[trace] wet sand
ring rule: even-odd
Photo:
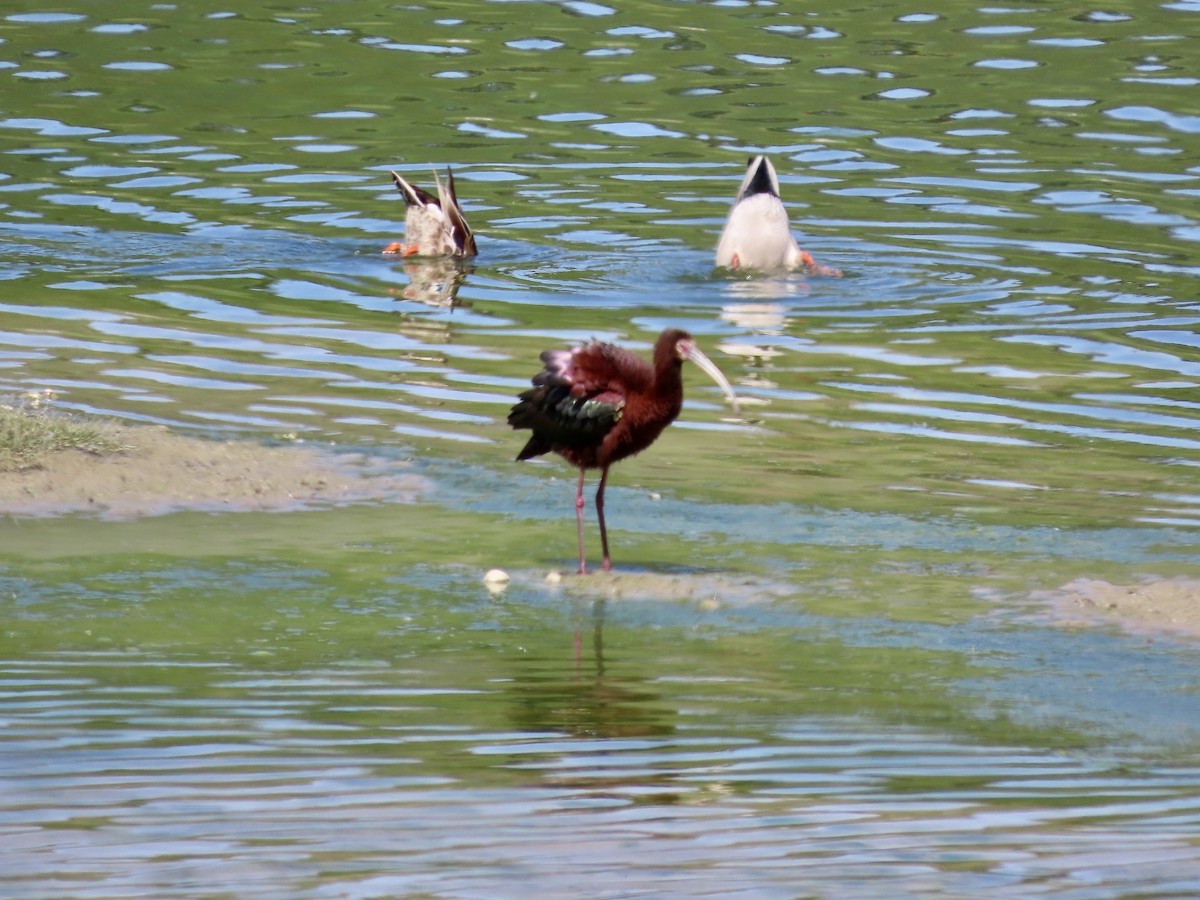
[[[1128,632],[1149,635],[1169,635],[1195,639],[1200,637],[1200,579],[1188,578],[1165,579],[1148,577],[1138,583],[1122,585],[1096,579],[1077,579],[1056,590],[1037,594],[1038,598],[1047,602],[1058,620],[1068,625],[1115,625]]]
[[[335,454],[318,447],[300,444],[271,446],[244,440],[224,441],[183,436],[158,427],[112,425],[113,431],[130,450],[102,457],[72,449],[53,452],[37,468],[0,472],[0,516],[15,518],[89,513],[108,520],[157,515],[183,510],[234,511],[280,511],[359,502],[412,502],[424,491],[425,479],[405,472],[399,463],[382,468],[360,454]]]

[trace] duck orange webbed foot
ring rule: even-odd
[[[817,263],[811,255],[806,251],[801,251],[801,261],[805,271],[808,274],[839,278],[844,275],[840,269]]]
[[[398,255],[406,257],[415,255],[419,252],[419,248],[415,245],[398,242],[392,242],[383,249],[382,253],[386,255]]]

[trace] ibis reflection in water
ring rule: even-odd
[[[600,468],[601,474],[595,500],[603,552],[603,569],[612,569],[604,513],[604,491],[610,465],[649,447],[681,411],[683,396],[681,371],[684,360],[693,361],[721,387],[736,412],[739,404],[731,386],[717,367],[696,346],[692,336],[679,329],[665,329],[655,343],[652,363],[612,343],[593,341],[565,350],[549,350],[540,354],[545,368],[532,379],[533,387],[522,393],[507,420],[514,429],[529,429],[533,434],[516,458],[521,461],[553,451],[580,469],[576,500],[580,574],[586,573],[583,514],[584,508],[583,488],[586,470]]]

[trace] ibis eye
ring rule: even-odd
[[[690,358],[692,350],[692,343],[685,339],[677,342],[675,346],[675,351],[678,358],[682,360],[686,360]]]

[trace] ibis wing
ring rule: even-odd
[[[560,447],[575,448],[598,444],[621,419],[630,391],[652,381],[654,373],[643,359],[609,344],[594,342],[568,350],[547,351],[540,355],[545,368],[533,379],[533,387],[520,395],[520,402],[513,407],[508,419],[512,428],[529,428],[534,434],[517,459],[526,459]]]
[[[541,356],[549,371],[553,365],[555,376],[571,386],[573,394],[578,397],[587,397],[610,393],[624,397],[649,389],[654,379],[653,368],[642,358],[613,344],[594,341],[567,351],[549,351]]]
[[[520,395],[520,401],[512,409],[508,418],[509,424],[516,429],[527,428],[534,433],[517,459],[525,459],[560,448],[578,448],[599,444],[612,428],[619,422],[624,409],[624,399],[610,395],[600,395],[582,398],[573,396],[569,388],[563,385],[534,387]]]

